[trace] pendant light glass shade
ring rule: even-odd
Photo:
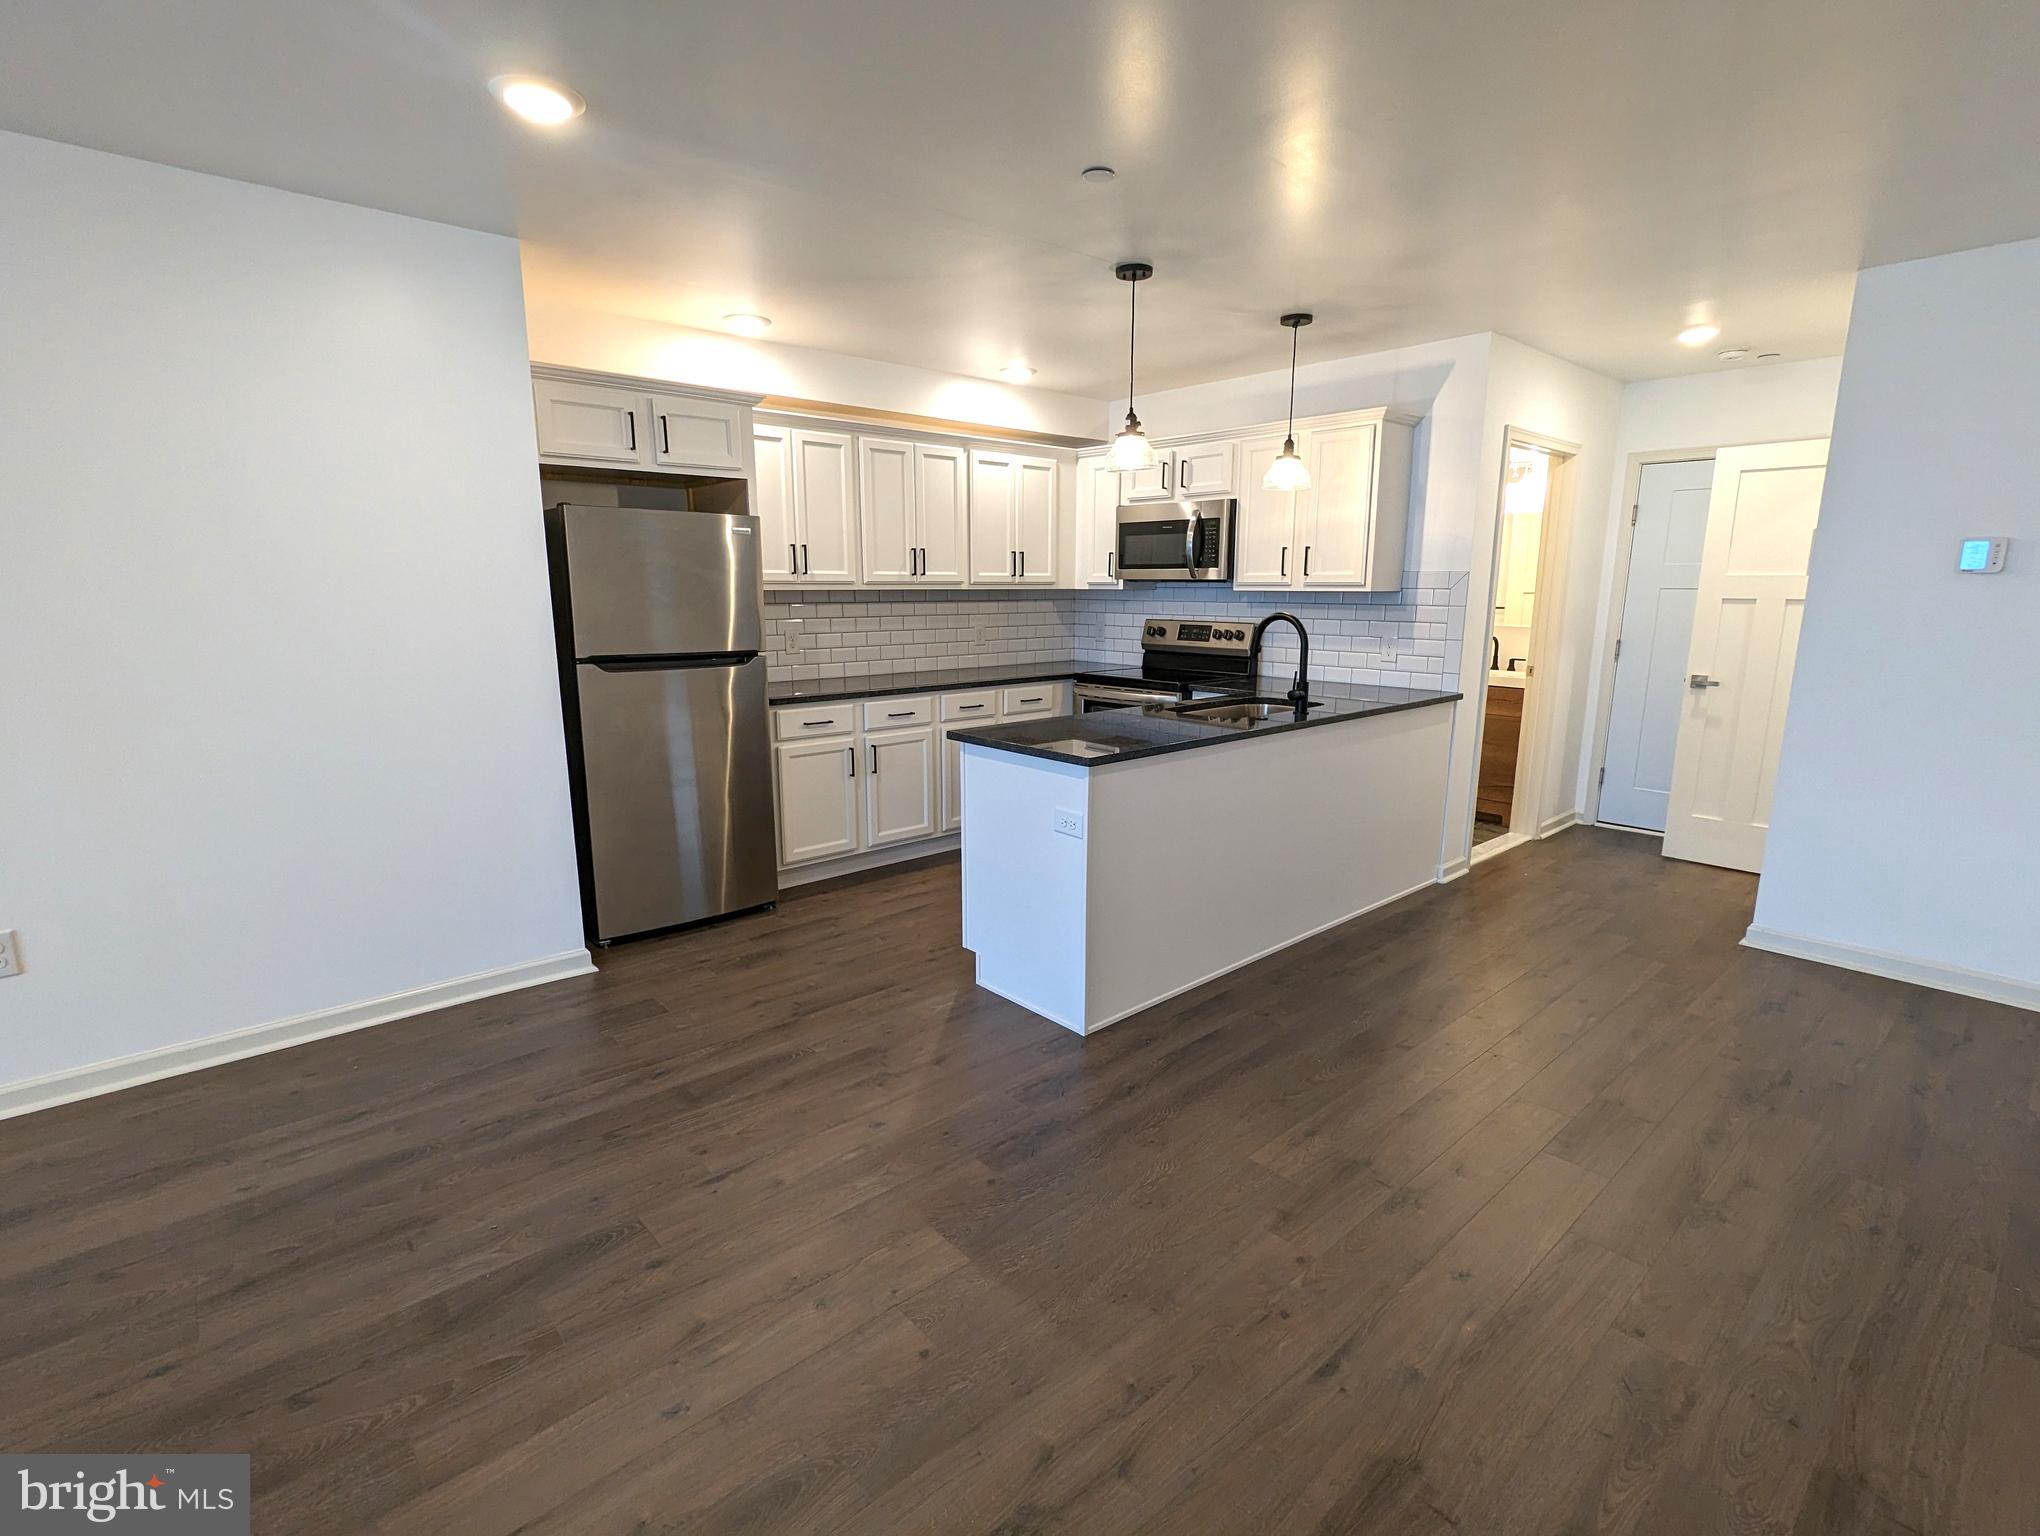
[[[1129,283],[1129,359],[1128,408],[1123,429],[1111,442],[1108,458],[1116,469],[1124,471],[1152,468],[1157,462],[1155,452],[1134,409],[1135,326],[1137,315],[1137,284],[1153,275],[1152,265],[1140,262],[1125,262],[1115,267],[1115,276]]]
[[[1281,452],[1266,471],[1263,481],[1264,488],[1275,490],[1290,491],[1310,488],[1312,481],[1308,469],[1297,452],[1293,436],[1286,438]]]
[[[1156,462],[1155,452],[1136,415],[1129,411],[1124,429],[1113,439],[1109,452],[1109,459],[1115,468],[1124,471],[1151,468]]]
[[[1290,385],[1288,427],[1281,452],[1266,471],[1262,484],[1267,490],[1292,491],[1310,489],[1312,481],[1308,468],[1298,454],[1293,433],[1295,380],[1297,363],[1297,341],[1300,328],[1311,323],[1314,317],[1308,313],[1293,313],[1282,316],[1280,323],[1292,331],[1292,361]]]

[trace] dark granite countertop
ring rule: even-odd
[[[850,700],[920,692],[942,692],[1019,683],[1067,679],[1097,671],[1112,672],[1117,669],[1086,668],[1072,659],[1024,664],[990,664],[975,667],[903,668],[856,677],[774,682],[768,686],[770,704]]]
[[[1311,686],[1310,697],[1323,703],[1300,720],[1285,711],[1271,720],[1221,724],[1166,708],[1123,709],[949,730],[949,737],[960,742],[1082,766],[1134,760],[1193,748],[1341,723],[1461,699],[1460,692],[1401,688],[1374,685],[1325,683]]]

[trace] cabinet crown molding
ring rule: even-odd
[[[712,388],[668,379],[628,375],[534,362],[530,368],[532,378],[595,386],[626,387],[662,396],[700,399],[754,408],[764,397],[760,394]]]
[[[1389,422],[1415,428],[1425,419],[1423,414],[1392,407],[1372,407],[1296,418],[1294,425],[1297,431],[1370,422]],[[1284,418],[1270,422],[1224,427],[1205,431],[1157,436],[1152,439],[1155,448],[1171,448],[1217,441],[1252,439],[1270,435],[1281,436],[1289,426]],[[1081,449],[1079,457],[1087,460],[1110,451],[1108,446]]]

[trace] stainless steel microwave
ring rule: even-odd
[[[1233,571],[1233,541],[1237,502],[1229,498],[1122,505],[1117,509],[1113,575],[1127,581],[1230,581]]]

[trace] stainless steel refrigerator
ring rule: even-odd
[[[547,510],[546,521],[586,927],[598,944],[770,904],[778,897],[757,518],[705,512],[563,504]]]

